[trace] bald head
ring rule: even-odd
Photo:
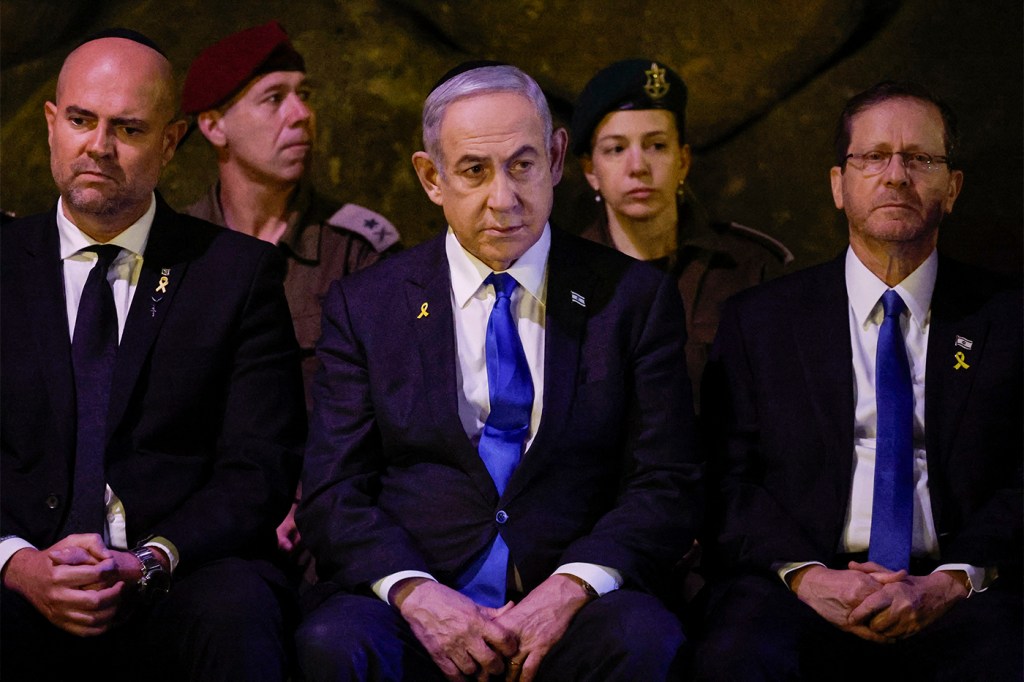
[[[169,162],[185,129],[185,122],[175,119],[176,93],[171,65],[160,52],[133,40],[119,37],[103,37],[84,43],[66,58],[58,78],[55,102],[47,102],[45,110],[48,125],[52,173],[63,199],[64,214],[81,229],[100,241],[106,241],[135,222],[148,208],[162,168]]]
[[[69,79],[79,77],[83,70],[88,70],[98,77],[107,77],[116,82],[121,80],[126,85],[132,83],[139,88],[138,94],[152,102],[154,109],[169,120],[173,117],[177,108],[176,88],[171,64],[165,56],[157,50],[130,39],[115,37],[105,37],[86,42],[71,52],[65,60],[57,80],[56,95],[58,103]]]

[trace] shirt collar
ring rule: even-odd
[[[491,275],[492,269],[462,247],[450,226],[447,232],[445,245],[455,301],[460,308],[464,308],[480,288],[487,276]],[[546,297],[545,278],[551,239],[550,224],[546,224],[539,238],[507,271],[523,289],[543,305]]]
[[[848,247],[845,264],[845,274],[848,297],[858,323],[864,329],[871,323],[879,323],[881,316],[880,297],[890,288],[873,274],[855,255],[852,249]],[[934,249],[927,259],[912,273],[893,288],[906,303],[912,320],[922,329],[927,326],[931,300],[935,285],[938,268],[938,252]]]
[[[112,239],[108,243],[116,245],[137,256],[143,256],[155,215],[156,209],[155,195],[151,194],[151,201],[148,209],[137,221]],[[57,200],[56,219],[60,242],[60,256],[62,260],[66,259],[89,247],[100,243],[84,233],[65,216],[63,209],[63,201],[62,197]]]

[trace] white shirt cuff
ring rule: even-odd
[[[437,582],[433,576],[426,572],[412,570],[401,571],[388,575],[373,583],[371,588],[376,595],[382,600],[390,605],[388,598],[389,593],[394,585],[401,581],[409,578],[420,577],[428,579]]]
[[[166,538],[161,536],[157,536],[144,543],[144,546],[151,546],[159,548],[168,557],[169,563],[169,572],[173,574],[180,560],[176,546]]]
[[[967,597],[970,597],[973,593],[986,591],[991,583],[996,577],[994,568],[991,572],[991,578],[987,569],[966,564],[943,564],[936,568],[933,572],[944,571],[963,571],[967,575],[969,586]]]
[[[15,536],[9,536],[0,542],[0,572],[2,572],[10,558],[17,552],[23,549],[30,548],[35,549],[34,545],[19,537]]]
[[[787,587],[790,587],[790,575],[794,572],[809,565],[815,565],[826,566],[823,563],[815,561],[810,561],[806,562],[793,562],[779,563],[772,566]]]
[[[615,590],[622,586],[623,580],[620,573],[612,568],[584,562],[573,562],[558,567],[553,573],[569,573],[581,579],[592,586],[599,596]]]

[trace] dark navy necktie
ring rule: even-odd
[[[895,571],[909,568],[912,539],[913,505],[913,392],[908,359],[900,322],[906,304],[894,290],[889,290],[881,297],[885,316],[880,329],[876,355],[876,387],[877,431],[874,491],[869,550],[869,560]]]
[[[490,412],[480,437],[479,453],[501,497],[520,458],[529,430],[534,394],[530,371],[511,308],[511,296],[518,283],[508,273],[492,274],[484,282],[494,286],[496,299],[486,328],[486,364],[489,388]],[[509,558],[509,550],[499,531],[495,538],[457,582],[461,592],[479,604],[499,608],[505,603],[506,581]],[[496,523],[500,526],[509,519],[503,510],[496,513]]]
[[[107,415],[113,370],[118,346],[118,319],[111,286],[107,278],[109,268],[122,248],[112,245],[98,245],[87,250],[97,252],[98,258],[85,283],[78,309],[72,343],[72,354],[77,406],[77,441],[71,507],[64,533],[101,533],[104,527],[105,459]]]

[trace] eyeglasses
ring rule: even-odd
[[[909,172],[927,173],[932,172],[943,164],[947,164],[947,156],[935,156],[922,152],[917,152],[873,150],[862,153],[851,153],[846,156],[845,160],[852,160],[852,165],[866,175],[871,175],[881,173],[887,169],[893,156],[897,155],[901,157],[904,166]]]

